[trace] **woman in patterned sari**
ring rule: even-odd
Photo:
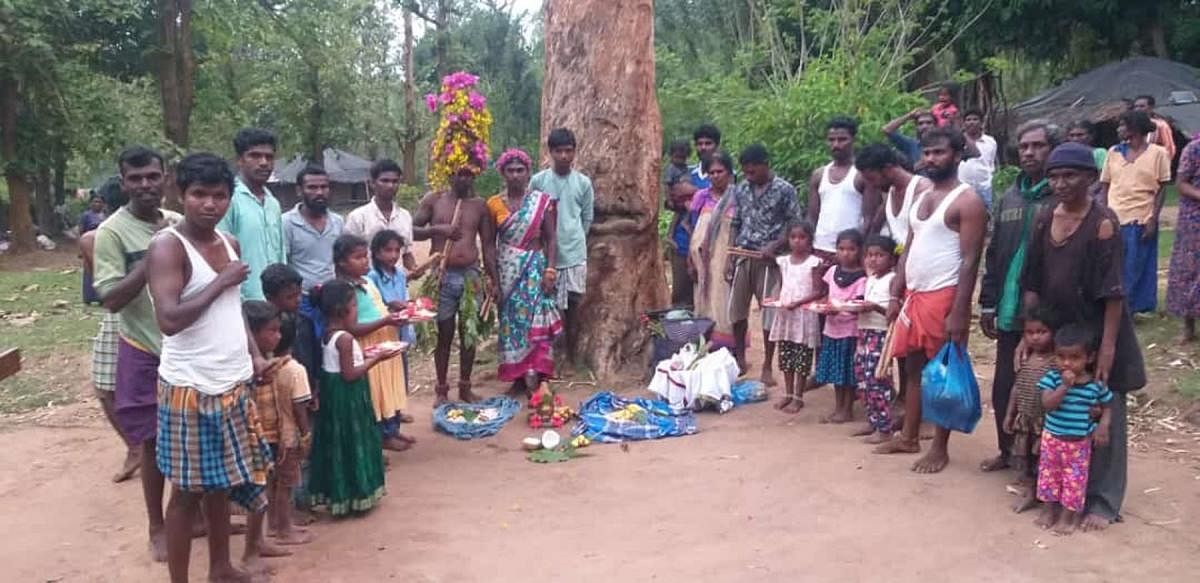
[[[499,270],[499,379],[513,382],[512,392],[518,394],[536,390],[541,380],[554,374],[552,344],[555,336],[561,332],[562,326],[556,303],[556,271],[553,267],[556,249],[556,218],[554,201],[548,193],[526,190],[530,179],[531,159],[524,151],[511,149],[500,155],[496,165],[506,182],[506,191],[489,198],[487,205],[497,227],[497,243]]]
[[[734,208],[732,202],[732,196],[725,196],[733,179],[733,161],[728,153],[719,151],[714,153],[709,163],[708,172],[712,186],[694,194],[689,212],[691,221],[694,225],[689,256],[689,265],[695,285],[694,298],[695,311],[699,316],[712,319],[715,323],[711,336],[712,347],[727,347],[732,350],[735,344],[732,325],[728,317],[728,299],[730,295],[730,283],[725,280],[726,266],[731,239],[730,232]]]

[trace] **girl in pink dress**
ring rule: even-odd
[[[786,395],[776,404],[776,408],[788,413],[797,413],[804,405],[802,398],[812,366],[814,354],[819,342],[819,321],[816,313],[800,307],[825,296],[824,285],[816,274],[821,262],[812,252],[813,226],[807,220],[790,225],[788,232],[790,254],[776,258],[780,271],[782,284],[779,302],[780,308],[774,317],[769,339],[779,345],[779,367],[784,374]]]
[[[815,381],[819,384],[831,384],[835,386],[836,394],[835,410],[821,421],[828,423],[844,423],[852,420],[852,409],[857,383],[854,371],[854,361],[858,332],[858,316],[856,311],[837,311],[826,314],[820,353],[817,364]],[[863,236],[857,229],[849,229],[839,233],[836,242],[836,265],[828,269],[823,277],[831,304],[844,303],[863,299],[865,290],[866,274],[862,266]]]

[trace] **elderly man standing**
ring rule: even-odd
[[[1017,133],[1019,160],[1021,171],[1016,180],[997,202],[992,218],[994,233],[985,253],[984,273],[981,284],[980,299],[981,311],[980,324],[985,336],[998,342],[992,393],[999,452],[998,456],[980,464],[981,471],[990,472],[1009,467],[1013,436],[1004,431],[1003,424],[1015,378],[1015,352],[1022,338],[1020,280],[1034,222],[1043,211],[1054,203],[1053,193],[1046,176],[1046,164],[1049,154],[1061,141],[1059,129],[1045,120],[1033,120],[1021,126]]]
[[[402,264],[409,273],[417,268],[412,251],[413,239],[413,220],[409,211],[395,204],[395,199],[403,173],[401,167],[392,159],[382,159],[375,162],[370,169],[372,198],[365,204],[347,214],[344,232],[358,236],[369,242],[381,231],[388,229],[400,235],[404,242],[404,248],[402,254]]]
[[[273,172],[277,141],[275,135],[267,130],[256,128],[242,128],[233,139],[238,173],[229,209],[217,228],[234,236],[241,244],[241,260],[250,267],[250,275],[241,285],[242,299],[264,300],[260,275],[268,265],[287,262],[281,208],[278,201],[266,186]]]
[[[310,164],[299,173],[297,182],[301,189],[302,199],[294,208],[283,215],[283,221],[288,263],[303,279],[302,287],[305,292],[334,277],[333,256],[333,243],[342,234],[344,222],[342,217],[328,210],[328,200],[330,189],[329,177],[322,166]]]

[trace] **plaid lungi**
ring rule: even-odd
[[[163,475],[181,490],[191,492],[227,491],[230,499],[251,512],[262,511],[267,505],[265,486],[271,463],[271,450],[263,438],[250,385],[243,383],[220,395],[207,395],[191,387],[171,385],[160,379],[158,394],[158,422],[156,463]]]
[[[92,371],[92,379],[95,389],[110,392],[114,391],[116,386],[116,373],[117,363],[119,315],[111,312],[105,312],[102,318],[98,334],[93,340]]]
[[[577,294],[582,295],[586,293],[587,285],[587,262],[578,265],[569,267],[558,268],[556,276],[556,302],[559,310],[567,310],[569,301],[569,294]]]

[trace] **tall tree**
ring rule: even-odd
[[[545,79],[541,106],[543,138],[552,128],[567,127],[575,132],[579,145],[577,167],[592,178],[595,188],[595,222],[589,234],[589,291],[582,309],[581,353],[589,355],[594,372],[602,376],[610,375],[644,347],[638,314],[664,305],[666,288],[657,232],[659,167],[661,147],[661,123],[655,93],[653,0],[576,0],[569,2],[547,2],[545,9]]]
[[[414,46],[413,11],[407,6],[403,8],[404,36],[402,56],[403,60],[404,80],[404,125],[400,148],[402,156],[404,174],[406,183],[416,185],[418,179],[416,175],[416,161],[418,142],[421,136],[420,128],[418,124],[416,99],[416,77],[413,53]]]
[[[157,67],[162,106],[165,137],[181,149],[187,149],[190,140],[189,129],[194,97],[195,62],[192,41],[192,0],[158,0],[157,24],[158,42]]]

